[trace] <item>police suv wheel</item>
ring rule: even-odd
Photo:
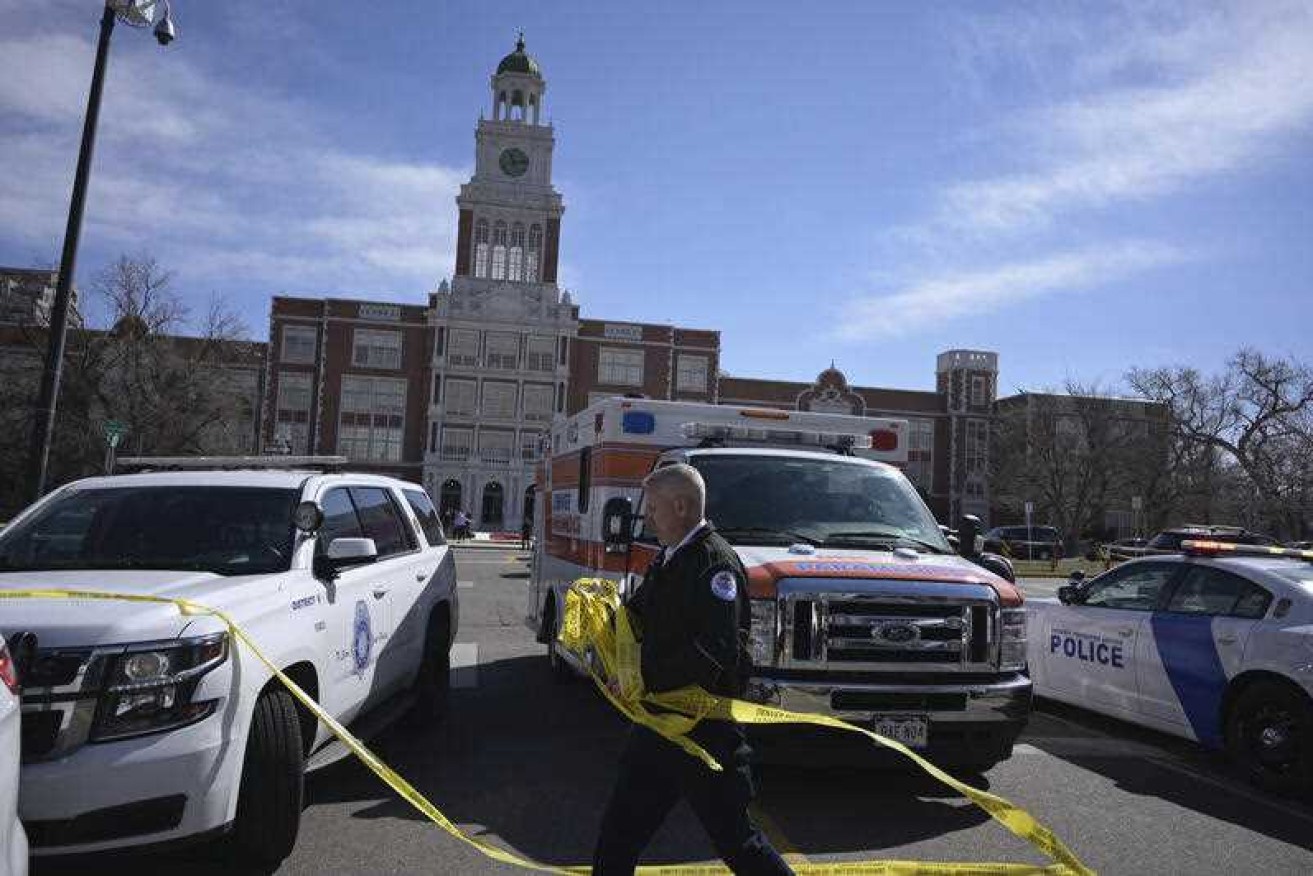
[[[413,687],[415,701],[412,711],[412,716],[422,722],[438,722],[445,716],[448,710],[450,687],[450,627],[446,618],[435,612],[430,619],[425,639],[423,656]]]
[[[303,801],[304,779],[304,753],[299,716],[292,695],[284,689],[270,689],[261,694],[255,705],[243,766],[236,817],[230,841],[235,856],[244,863],[260,866],[275,866],[290,854],[296,842]]]
[[[1292,687],[1278,682],[1260,681],[1246,688],[1235,701],[1227,718],[1226,732],[1228,749],[1234,761],[1254,783],[1268,789],[1285,793],[1313,790],[1313,704],[1306,695]]]

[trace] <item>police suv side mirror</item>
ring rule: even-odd
[[[980,519],[974,515],[963,515],[960,520],[958,528],[959,552],[963,557],[974,558],[982,552],[982,541],[980,533],[982,528]]]
[[[623,553],[627,551],[633,539],[633,508],[631,500],[625,497],[613,497],[606,502],[603,508],[603,539],[607,553]]]
[[[1077,605],[1083,603],[1084,600],[1081,586],[1074,585],[1065,585],[1058,588],[1057,595],[1061,604],[1068,605]]]
[[[342,569],[371,563],[377,560],[378,554],[375,542],[370,538],[335,538],[329,544],[325,553],[314,558],[314,570],[317,575],[328,580],[334,580]]]

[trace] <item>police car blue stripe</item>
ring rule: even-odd
[[[1154,613],[1151,619],[1153,635],[1165,671],[1197,739],[1208,746],[1220,747],[1223,740],[1220,719],[1220,706],[1227,679],[1213,638],[1212,617]]]

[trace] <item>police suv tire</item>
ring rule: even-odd
[[[430,618],[426,634],[422,659],[412,689],[414,696],[414,704],[411,709],[411,717],[419,723],[437,723],[448,713],[451,681],[450,634],[449,621],[435,611]]]
[[[232,853],[242,863],[259,866],[276,866],[291,853],[297,838],[304,794],[304,754],[300,721],[292,694],[282,689],[270,689],[261,694],[255,705],[243,764],[236,819],[229,840]]]
[[[1246,687],[1234,702],[1226,718],[1226,740],[1228,750],[1234,762],[1250,781],[1268,790],[1284,793],[1313,792],[1313,702],[1301,691],[1290,685],[1274,681],[1258,681]],[[1267,728],[1285,732],[1286,751],[1275,750],[1264,758],[1261,736]]]

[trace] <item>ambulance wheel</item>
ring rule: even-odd
[[[447,714],[451,684],[450,631],[449,621],[443,609],[435,609],[429,620],[421,662],[412,689],[415,698],[410,717],[419,723],[437,723]]]
[[[236,817],[229,840],[232,853],[241,863],[261,867],[275,867],[291,853],[297,838],[304,794],[304,751],[299,717],[294,699],[288,691],[278,688],[263,692],[255,704],[242,771]]]
[[[575,677],[573,670],[560,654],[556,640],[559,633],[559,626],[558,613],[555,599],[549,599],[547,605],[542,622],[545,630],[549,631],[549,637],[547,643],[547,654],[552,677],[555,682],[563,684],[573,681]]]
[[[1283,793],[1313,790],[1313,704],[1304,693],[1285,683],[1264,680],[1255,682],[1244,689],[1234,702],[1227,717],[1226,732],[1228,749],[1234,761],[1250,780],[1263,788]]]

